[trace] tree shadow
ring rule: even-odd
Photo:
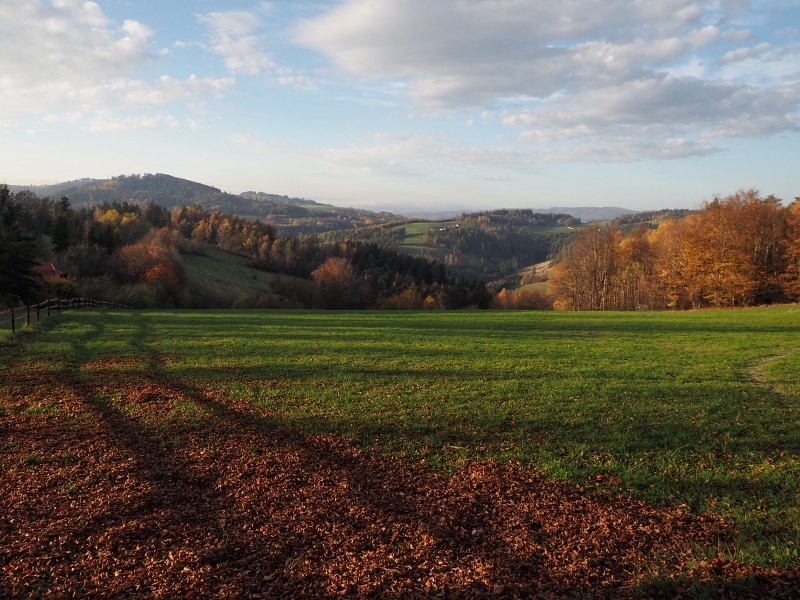
[[[64,543],[56,548],[42,547],[24,559],[51,563],[48,582],[58,595],[73,591],[87,597],[156,596],[211,596],[400,597],[441,595],[447,597],[670,597],[680,593],[708,597],[734,590],[744,595],[782,590],[790,576],[784,573],[728,573],[724,579],[710,579],[707,571],[677,582],[666,576],[643,587],[632,587],[646,566],[637,561],[664,553],[667,573],[676,566],[668,554],[685,552],[687,544],[710,545],[727,532],[724,524],[701,521],[678,510],[651,506],[629,499],[592,496],[566,485],[546,481],[521,470],[488,463],[472,464],[450,477],[433,474],[420,465],[359,450],[335,435],[306,435],[278,419],[260,417],[246,404],[185,378],[174,380],[164,367],[165,358],[148,346],[143,328],[130,341],[137,358],[126,365],[94,363],[90,373],[82,369],[103,329],[98,326],[73,345],[71,357],[55,375],[54,392],[69,396],[95,418],[82,430],[70,429],[64,439],[82,443],[81,437],[97,436],[98,461],[84,466],[104,470],[108,485],[92,489],[105,501],[84,520],[79,506]],[[200,408],[196,421],[169,417],[178,404]],[[115,454],[121,464],[108,465],[106,454]],[[33,587],[13,592],[35,593]],[[49,531],[42,538],[56,540]]]

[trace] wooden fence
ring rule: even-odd
[[[69,299],[53,298],[37,304],[20,307],[16,307],[0,312],[0,328],[5,328],[9,326],[12,332],[22,325],[30,326],[32,321],[37,323],[43,316],[48,316],[54,311],[58,313],[62,311],[90,308],[101,308],[132,309],[132,307],[120,304],[85,298],[75,298]]]

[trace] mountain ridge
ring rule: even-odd
[[[387,210],[379,211],[331,205],[313,200],[257,191],[246,191],[240,194],[227,193],[216,187],[167,174],[166,173],[121,175],[107,179],[84,178],[48,185],[7,185],[13,193],[29,190],[41,196],[54,195],[67,195],[74,206],[88,206],[106,201],[113,202],[131,201],[139,203],[154,201],[168,208],[197,202],[204,208],[260,218],[267,216],[252,203],[272,203],[320,209],[327,207],[331,209],[359,211],[363,213],[430,220],[448,219],[467,213],[483,212],[475,209],[453,209],[438,211],[405,211],[400,209],[395,212]],[[631,209],[610,206],[606,207],[563,207],[531,208],[535,212],[568,214],[579,219],[583,222],[604,221],[640,212]],[[147,184],[160,183],[172,191],[172,195],[168,195],[150,185],[137,189],[130,185],[116,186],[121,188],[116,195],[109,188],[115,185],[109,182]],[[124,191],[132,193],[131,197],[124,197]],[[180,194],[181,198],[175,198],[174,194]]]

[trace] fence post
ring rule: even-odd
[[[11,312],[11,323],[12,333],[15,332],[15,317],[14,308],[12,305]]]
[[[28,305],[26,306],[27,310],[27,326],[30,327],[30,305]]]
[[[39,322],[40,318],[40,308],[41,302],[36,305],[36,311],[37,323]]]

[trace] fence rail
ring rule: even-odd
[[[32,321],[38,322],[43,316],[49,316],[53,310],[57,312],[89,308],[101,308],[132,309],[132,307],[122,304],[102,301],[86,298],[73,298],[69,299],[56,298],[46,300],[38,304],[16,307],[0,312],[0,329],[9,326],[12,332],[22,325],[30,326]]]

